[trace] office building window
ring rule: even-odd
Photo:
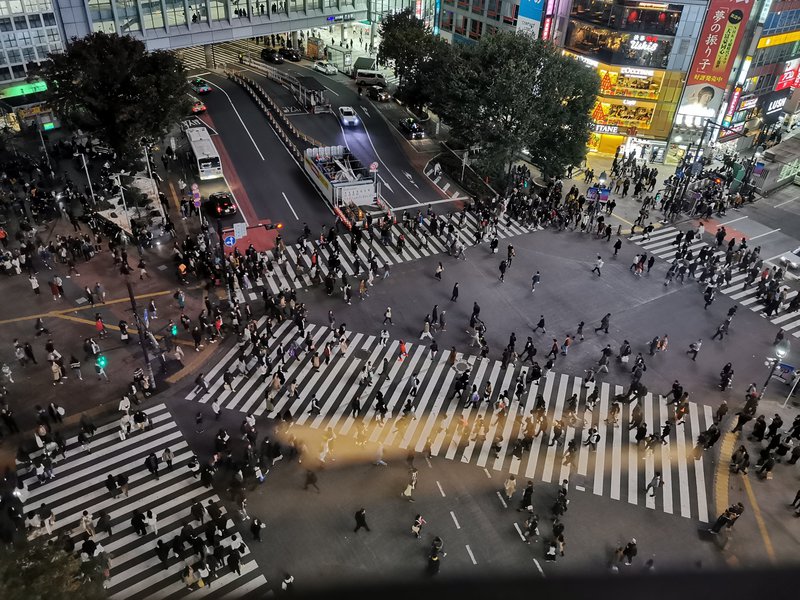
[[[210,6],[210,13],[212,21],[216,21],[227,20],[228,16],[227,9],[227,3],[223,0],[210,0],[209,4]]]
[[[25,16],[19,16],[14,18],[14,25],[16,30],[24,30],[28,28],[27,21]]]
[[[137,6],[135,0],[115,0],[116,9],[120,28],[120,33],[124,34],[141,31]]]
[[[113,33],[116,31],[111,4],[111,0],[89,0],[89,7],[92,23],[92,31],[97,32]],[[45,24],[48,25],[48,15],[44,15]]]
[[[45,26],[55,26],[57,25],[54,14],[52,13],[47,13],[42,15],[43,21]],[[110,8],[110,3],[109,6]]]
[[[17,14],[22,12],[22,5],[21,1],[17,0],[0,0],[0,16],[4,15],[8,15]]]
[[[299,11],[303,9],[303,4],[302,0],[287,0],[288,8],[288,12],[295,12]]]
[[[675,35],[682,11],[682,6],[649,2],[641,2],[637,0],[575,0],[572,6],[571,15],[579,19],[606,26],[615,30],[658,34],[663,35]]]
[[[51,0],[24,0],[23,2],[25,9],[25,13],[34,13],[49,12],[53,10],[52,4]]]
[[[170,26],[182,25],[187,23],[187,20],[185,12],[185,8],[183,0],[165,0],[167,15],[167,20]]]
[[[30,46],[31,44],[31,36],[29,31],[24,31],[22,32],[17,32],[16,35],[19,47]]]
[[[13,29],[12,23],[10,18],[0,18],[0,32],[7,31],[12,31]]]
[[[40,15],[36,14],[34,15],[29,15],[28,18],[29,23],[31,28],[38,28],[42,27],[42,23]]]
[[[164,18],[161,4],[161,0],[143,0],[140,4],[141,8],[143,25],[147,29],[164,29]]]
[[[0,40],[2,40],[2,47],[6,49],[13,48],[17,48],[17,43],[15,34],[13,33],[6,33],[0,36]]]

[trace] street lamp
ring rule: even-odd
[[[605,184],[607,180],[607,175],[606,171],[602,171],[599,177],[598,182],[600,185],[600,187],[604,187]]]
[[[768,359],[767,364],[771,366],[770,372],[761,390],[760,398],[763,398],[768,385],[781,363],[782,359],[786,357],[790,349],[790,343],[788,339],[783,339],[775,346],[774,350],[775,358]]]

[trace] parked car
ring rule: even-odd
[[[355,111],[352,107],[346,106],[341,106],[339,110],[340,119],[343,126],[354,126],[359,124],[359,119]]]
[[[284,59],[276,49],[266,48],[261,51],[261,59],[267,63],[280,64],[284,64]]]
[[[330,63],[326,61],[316,61],[314,64],[314,70],[318,71],[327,75],[336,75],[337,71],[336,67]]]
[[[286,47],[282,47],[279,51],[280,56],[288,60],[295,62],[299,62],[301,58],[299,52],[295,49]]]
[[[425,137],[425,133],[421,124],[415,119],[410,117],[399,120],[399,129],[408,139],[420,139]]]
[[[196,78],[190,81],[190,86],[193,91],[199,94],[203,94],[211,92],[211,87],[209,83],[204,80],[200,78]]]
[[[375,85],[369,87],[367,91],[368,97],[379,102],[389,102],[391,99],[391,95],[384,89],[381,86]]]
[[[211,194],[205,204],[205,210],[210,214],[214,216],[226,216],[235,215],[238,211],[237,206],[231,194],[227,192],[216,192]]]

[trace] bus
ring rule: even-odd
[[[218,178],[223,176],[220,158],[216,148],[211,139],[207,129],[203,127],[192,127],[185,130],[186,135],[191,149],[192,160],[201,180]]]

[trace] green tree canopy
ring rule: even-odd
[[[439,75],[436,71],[438,55],[446,43],[432,34],[421,19],[418,19],[409,8],[384,18],[380,28],[381,40],[378,50],[378,61],[384,65],[392,64],[399,81],[396,96],[414,106],[420,108],[430,101],[431,77]]]
[[[54,544],[49,544],[41,539],[24,542],[16,546],[0,546],[0,597],[4,600],[48,600],[58,598],[81,598],[81,600],[99,600],[107,598],[102,586],[102,566],[92,561],[82,564],[74,554],[68,554]],[[81,577],[82,573],[91,577]]]
[[[559,175],[569,164],[577,164],[585,155],[590,123],[590,111],[599,88],[599,80],[596,73],[571,58],[563,56],[551,43],[516,33],[500,33],[484,37],[475,46],[463,46],[458,50],[463,67],[442,72],[448,92],[437,98],[433,108],[451,128],[451,134],[465,145],[479,147],[478,160],[482,171],[501,180],[518,153],[524,149],[529,152],[531,161],[547,175]]]
[[[163,136],[178,119],[188,113],[188,85],[182,63],[173,54],[163,51],[147,52],[143,43],[131,37],[98,32],[80,39],[73,39],[64,53],[50,54],[51,62],[42,70],[42,77],[48,84],[48,101],[65,122],[101,140],[115,151],[121,161],[128,161],[139,154],[140,141],[143,137],[156,138]]]

